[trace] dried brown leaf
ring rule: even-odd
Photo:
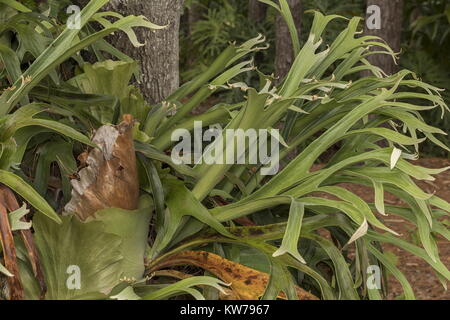
[[[99,210],[107,208],[119,208],[129,210],[133,210],[137,208],[139,189],[137,173],[136,160],[132,132],[133,122],[131,116],[124,116],[124,121],[117,126],[109,125],[105,125],[99,128],[93,138],[93,142],[98,145],[98,148],[92,149],[85,158],[86,166],[78,172],[79,179],[72,179],[71,183],[73,187],[71,199],[64,209],[66,214],[73,213],[83,220],[93,215]]]

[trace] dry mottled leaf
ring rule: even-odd
[[[12,300],[22,300],[24,297],[24,292],[22,284],[20,279],[19,270],[17,262],[17,258],[13,235],[11,229],[8,216],[8,212],[5,204],[3,200],[3,192],[4,187],[1,185],[0,194],[0,239],[2,246],[3,250],[3,254],[5,266],[8,270],[13,276],[7,278],[7,282],[9,291],[9,298]]]
[[[31,230],[27,229],[21,229],[20,232],[29,257],[33,272],[34,275],[38,281],[40,288],[40,298],[44,300],[45,294],[47,289],[42,268]],[[0,205],[8,211],[11,212],[16,210],[20,207],[14,194],[8,187],[0,185]],[[22,221],[26,221],[25,218],[21,218]]]
[[[154,269],[159,269],[182,265],[191,265],[199,267],[210,272],[223,281],[230,284],[232,291],[232,299],[248,300],[257,300],[263,295],[269,281],[269,274],[261,272],[229,260],[212,253],[204,251],[185,251],[171,256],[157,265]],[[319,300],[316,296],[299,287],[296,287],[297,295],[300,300]],[[279,298],[285,298],[283,293]],[[224,297],[228,299],[231,297]]]
[[[105,125],[99,128],[93,138],[93,142],[98,145],[98,148],[92,149],[86,157],[86,167],[78,171],[79,179],[72,179],[71,183],[73,187],[71,199],[64,209],[65,214],[73,213],[83,220],[93,215],[99,210],[107,208],[117,208],[129,210],[133,210],[137,208],[139,192],[135,153],[132,132],[133,122],[131,116],[126,115],[123,122],[116,126],[110,125]]]
[[[47,289],[45,281],[42,266],[38,254],[37,249],[34,242],[33,237],[31,230],[27,229],[21,229],[20,232],[29,257],[32,268],[34,275],[38,281],[40,288],[40,298],[44,299]],[[0,186],[0,203],[10,212],[17,210],[20,206],[14,194],[8,187],[4,186]],[[25,221],[25,218],[20,219]]]

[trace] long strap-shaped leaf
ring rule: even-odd
[[[0,182],[6,185],[23,197],[26,200],[39,212],[47,216],[51,219],[58,223],[61,223],[61,219],[59,217],[53,209],[37,192],[20,177],[10,172],[4,170],[0,170]]]

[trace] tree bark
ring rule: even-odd
[[[289,71],[295,58],[294,56],[292,42],[288,27],[281,15],[278,15],[276,21],[276,47],[275,70],[275,75],[278,79],[278,81],[281,81]],[[300,36],[301,27],[302,7],[301,0],[287,0],[291,10],[297,30],[297,31]]]
[[[134,29],[141,43],[145,43],[144,47],[135,48],[129,41],[125,34],[119,33],[113,37],[112,44],[119,49],[134,59],[140,62],[142,74],[140,84],[138,85],[147,101],[151,103],[158,103],[162,101],[170,95],[175,90],[179,87],[179,37],[180,17],[182,9],[182,0],[153,0],[149,1],[133,0],[111,0],[105,9],[115,11],[125,15],[145,15],[152,23],[169,26],[165,29],[152,32],[147,29]]]
[[[365,34],[378,36],[384,39],[393,50],[396,53],[400,52],[401,46],[401,35],[403,16],[403,0],[367,0],[367,6],[376,5],[380,8],[380,16],[381,22],[380,29],[369,29],[368,24],[365,25]],[[396,64],[391,56],[384,54],[375,54],[368,57],[370,63],[379,67],[388,75],[392,75],[398,71],[398,65]],[[380,49],[379,47],[374,47],[370,49],[376,51]],[[366,20],[370,17],[371,13],[367,13]],[[367,76],[370,73],[366,71],[362,74]]]
[[[267,5],[258,1],[259,0],[249,0],[248,9],[248,19],[252,22],[259,23],[263,22],[266,17],[267,9]]]

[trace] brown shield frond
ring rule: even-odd
[[[78,172],[78,178],[70,180],[73,187],[71,200],[66,205],[64,209],[65,214],[74,213],[82,220],[94,215],[99,210],[107,208],[119,208],[129,210],[133,210],[137,208],[139,189],[135,152],[132,134],[133,121],[130,115],[125,115],[123,122],[116,126],[112,125],[105,125],[99,128],[93,137],[93,141],[98,147],[90,151],[85,159],[86,166]]]

